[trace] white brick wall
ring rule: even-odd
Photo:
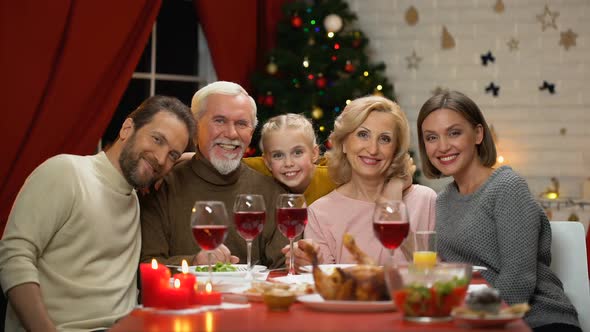
[[[417,153],[415,121],[420,107],[438,85],[464,92],[477,102],[490,122],[495,128],[499,138],[499,150],[513,168],[527,179],[532,191],[537,195],[550,185],[550,178],[554,176],[560,180],[562,196],[581,197],[583,181],[590,176],[590,0],[504,0],[505,11],[499,15],[493,10],[496,0],[347,0],[351,8],[358,16],[358,26],[370,39],[370,51],[373,61],[383,61],[387,66],[387,77],[394,83],[398,100],[411,122],[413,133],[413,148]],[[550,10],[559,12],[556,22],[557,30],[550,28],[542,31],[536,15],[542,14],[547,3]],[[567,51],[559,45],[560,33],[569,29],[578,34],[576,44]],[[443,24],[455,39],[456,47],[450,50],[440,49]],[[405,12],[412,4],[419,11],[418,25],[410,26],[405,23]],[[418,70],[407,70],[406,56],[411,55],[413,49],[423,59]],[[498,99],[484,93],[484,89],[492,81],[502,86]],[[537,90],[544,80],[555,83],[557,92],[553,95]],[[481,65],[480,55],[489,51],[495,55],[497,61],[485,67]],[[438,190],[449,180],[431,181],[424,178],[422,182]],[[519,40],[519,51],[510,52],[507,43],[511,36]],[[566,135],[559,134],[561,127],[566,129]]]

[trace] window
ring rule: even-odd
[[[128,86],[98,146],[99,151],[113,142],[117,137],[121,126],[127,115],[131,112],[145,99],[156,94],[170,95],[176,97],[189,106],[193,95],[199,88],[208,83],[216,80],[216,75],[214,71],[206,41],[197,21],[193,4],[191,0],[164,0],[154,26],[150,37]]]

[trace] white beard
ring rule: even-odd
[[[211,156],[211,160],[210,161],[211,163],[218,172],[224,175],[231,173],[239,167],[241,161],[241,157],[240,157],[236,159],[219,159],[215,157]]]

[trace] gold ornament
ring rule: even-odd
[[[571,47],[576,45],[576,39],[578,35],[570,29],[569,29],[565,32],[561,32],[561,38],[559,44],[560,45],[564,47],[566,51]]]
[[[277,70],[278,72],[278,67],[275,62],[270,62],[267,66],[266,68],[268,73],[272,75],[276,74]]]
[[[323,116],[323,111],[320,107],[316,106],[315,106],[312,111],[312,118],[318,120],[322,118]]]
[[[544,31],[548,28],[552,28],[557,29],[556,21],[557,17],[561,14],[558,12],[553,12],[549,10],[548,5],[545,5],[544,11],[543,14],[537,15],[537,19],[542,25],[542,31]]]
[[[455,47],[455,41],[453,37],[448,31],[446,27],[447,26],[443,26],[442,37],[441,46],[442,44],[442,49],[451,49]]]
[[[505,7],[503,1],[504,0],[497,0],[497,1],[494,7],[494,11],[498,13],[503,13],[505,9]]]
[[[417,24],[419,17],[418,12],[414,6],[410,6],[407,10],[405,14],[405,18],[408,25],[413,26]]]

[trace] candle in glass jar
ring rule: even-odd
[[[222,301],[222,294],[219,292],[212,291],[212,286],[210,282],[207,282],[206,286],[206,290],[204,291],[197,292],[195,295],[196,304],[205,305],[220,305]]]
[[[162,290],[168,288],[170,277],[170,272],[167,267],[163,265],[159,265],[154,258],[151,263],[144,263],[140,264],[141,292],[142,304],[146,307],[156,307],[161,305],[161,294]]]
[[[195,294],[196,288],[195,290],[196,281],[197,281],[196,277],[188,272],[188,265],[185,259],[182,262],[182,273],[175,274],[173,278],[180,280],[180,288],[186,288],[190,294],[189,304],[197,304]]]

